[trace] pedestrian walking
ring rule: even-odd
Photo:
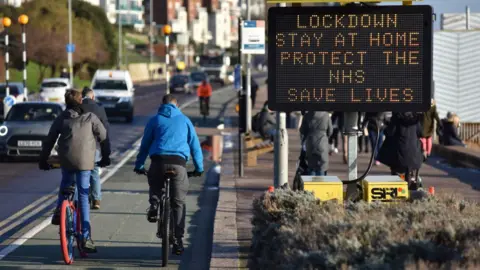
[[[94,114],[101,122],[105,128],[107,132],[107,138],[104,143],[107,145],[108,149],[110,149],[109,133],[109,124],[107,116],[104,108],[99,105],[95,100],[95,96],[93,90],[87,87],[85,87],[82,92],[83,99],[81,106],[84,112],[89,112]],[[95,168],[91,171],[90,182],[92,199],[91,207],[96,210],[100,209],[101,195],[100,168],[97,164],[101,157],[99,148],[99,144],[97,142],[97,148],[95,154]]]
[[[378,159],[378,153],[383,143],[384,131],[386,120],[386,112],[376,112],[372,113],[368,111],[365,115],[365,118],[362,124],[362,128],[366,128],[369,136],[372,151],[376,151],[375,156],[375,165],[380,165],[380,161]],[[378,143],[376,143],[378,138]]]
[[[333,130],[332,123],[328,112],[314,111],[309,111],[304,115],[301,127],[300,132],[304,139],[306,152],[306,159],[308,166],[308,173],[311,175],[322,176],[327,174],[329,163],[329,138],[332,134]]]
[[[443,126],[440,120],[437,112],[435,100],[432,98],[430,108],[427,112],[423,113],[423,118],[422,116],[421,121],[422,135],[420,139],[422,143],[422,149],[425,157],[429,157],[431,155],[432,147],[432,137],[435,130],[435,120],[442,130]]]
[[[419,129],[419,122],[422,115],[420,114],[409,112],[403,113],[393,113],[391,121],[385,129],[386,139],[378,154],[378,161],[390,167],[392,175],[396,175],[398,173],[404,173],[407,178],[414,170],[418,171],[423,163],[424,159],[422,151],[421,143],[419,139],[421,131]]]

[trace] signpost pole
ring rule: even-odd
[[[348,139],[347,149],[348,179],[351,180],[357,179],[357,160],[358,154],[357,150],[358,142],[358,112],[344,112],[345,128],[345,134]],[[357,190],[356,183],[348,183],[347,186],[347,199],[352,200],[356,198],[357,194]],[[372,153],[374,150],[372,148]]]
[[[274,187],[276,188],[280,187],[286,183],[288,183],[288,135],[286,127],[286,112],[277,112],[276,117],[277,122],[276,133],[274,144]],[[281,3],[276,6],[282,7],[286,7],[286,3]]]
[[[247,100],[246,105],[247,103],[246,112],[246,133],[249,135],[252,129],[252,124],[251,120],[252,116],[252,109],[251,88],[251,54],[247,54],[246,57],[247,57],[246,62],[246,92],[247,96],[246,97]],[[247,0],[247,20],[250,21],[251,19],[251,11],[250,7],[251,3],[250,4],[251,0]]]

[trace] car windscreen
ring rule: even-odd
[[[174,76],[172,79],[172,83],[175,84],[179,85],[188,83],[188,77],[186,76]]]
[[[201,81],[206,80],[206,75],[203,73],[192,73],[191,76],[192,80],[196,82],[197,82]]]
[[[41,87],[46,88],[54,88],[63,87],[67,87],[67,84],[63,82],[57,81],[51,81],[49,82],[43,82],[41,86]]]
[[[17,95],[23,94],[23,90],[22,92],[16,85],[9,85],[9,94],[15,96],[19,96]],[[5,96],[6,94],[6,85],[0,85],[0,95]]]
[[[62,113],[62,109],[60,106],[47,104],[17,104],[12,107],[7,116],[6,121],[53,121],[58,116]]]
[[[127,84],[126,81],[122,80],[95,80],[94,84],[93,89],[104,90],[128,90]]]

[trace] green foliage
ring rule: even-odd
[[[406,202],[395,205],[371,203],[349,204],[345,207],[333,202],[319,202],[311,193],[286,190],[278,190],[273,193],[267,193],[253,202],[253,236],[249,259],[249,269],[480,269],[480,204],[463,201],[452,197],[437,198],[431,197],[412,202]]]

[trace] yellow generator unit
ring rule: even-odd
[[[300,176],[304,184],[304,190],[307,191],[313,192],[316,198],[320,199],[322,201],[337,200],[339,204],[343,204],[343,185],[341,181],[338,177],[334,176]]]
[[[381,176],[368,176],[363,180],[362,185],[363,192],[365,201],[370,202],[378,201],[383,202],[396,202],[409,199],[409,193],[408,186],[407,182],[396,176],[383,175]]]

